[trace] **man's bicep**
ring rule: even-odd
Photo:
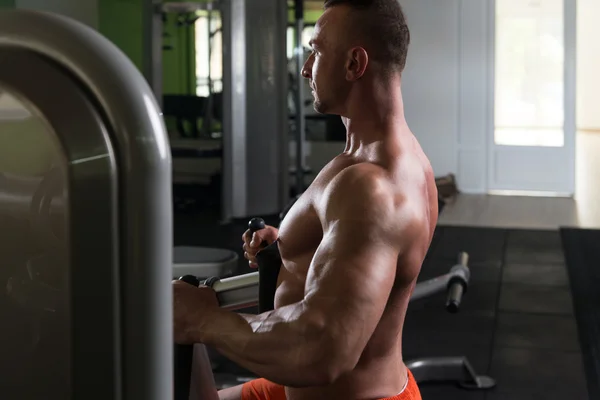
[[[321,245],[314,256],[307,281],[305,301],[309,309],[321,317],[327,325],[328,333],[343,340],[347,350],[361,352],[375,329],[385,309],[395,279],[398,254],[397,249],[379,236],[375,229],[356,230],[353,226],[344,226],[344,222],[339,222],[335,228],[325,234]]]
[[[373,165],[358,164],[343,170],[324,194],[322,218],[324,236],[309,269],[303,302],[314,323],[323,327],[323,336],[340,360],[339,365],[352,368],[358,360],[382,317],[395,281],[397,264],[400,252],[405,248],[399,210],[403,200],[390,183],[386,175]]]

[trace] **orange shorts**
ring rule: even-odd
[[[242,400],[286,400],[285,390],[283,386],[275,384],[264,379],[258,379],[245,383],[242,388]],[[406,387],[401,394],[381,400],[422,400],[420,392],[416,381],[410,371],[408,371],[408,382]]]

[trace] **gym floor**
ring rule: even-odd
[[[564,198],[552,198],[505,196],[494,196],[463,194],[457,197],[455,201],[447,205],[439,219],[439,225],[450,225],[555,230],[561,227],[600,228],[600,187],[598,183],[600,179],[600,132],[579,131],[577,135],[576,188],[576,199]]]
[[[587,399],[586,383],[571,296],[559,233],[552,231],[536,231],[489,228],[447,227],[437,228],[435,239],[419,279],[428,279],[446,271],[459,251],[466,251],[470,254],[471,282],[460,312],[455,315],[444,313],[444,295],[411,305],[404,335],[404,352],[407,359],[428,356],[467,356],[479,374],[488,375],[497,380],[497,387],[487,393],[470,391],[447,385],[421,385],[424,400],[449,399],[561,399],[567,397],[575,399]]]

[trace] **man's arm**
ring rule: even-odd
[[[332,185],[330,193],[326,194],[324,237],[312,261],[307,279],[304,298],[301,302],[259,315],[242,315],[218,309],[209,319],[198,336],[199,340],[215,348],[233,361],[264,378],[291,387],[319,386],[330,383],[354,368],[381,318],[395,279],[398,255],[401,250],[398,232],[398,199],[372,166],[359,167],[355,166],[342,173]]]

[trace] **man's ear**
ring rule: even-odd
[[[368,55],[365,49],[361,47],[355,47],[348,51],[348,59],[346,67],[346,79],[349,81],[355,81],[360,79],[365,73],[368,63]]]

